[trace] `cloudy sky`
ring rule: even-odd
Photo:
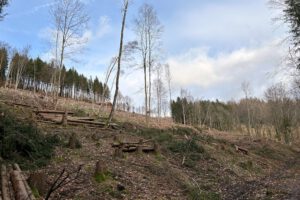
[[[272,18],[277,14],[271,9],[266,0],[149,0],[134,0],[129,8],[125,41],[134,40],[134,34],[132,30],[133,20],[137,15],[138,9],[144,2],[153,5],[161,22],[164,26],[162,62],[169,63],[171,68],[174,97],[181,88],[187,88],[196,98],[227,100],[242,98],[241,84],[244,80],[250,82],[252,88],[252,94],[259,97],[263,96],[263,91],[271,84],[278,81],[286,81],[287,79],[280,70],[286,49],[282,42],[286,36],[287,29],[283,26],[272,22]],[[79,72],[89,76],[103,77],[110,60],[116,53],[118,49],[120,27],[121,23],[120,0],[81,0],[85,3],[91,19],[89,26],[85,31],[85,35],[89,40],[83,53],[75,56],[80,63],[67,62],[68,67],[74,66]],[[50,59],[49,32],[53,26],[49,8],[56,2],[48,0],[12,0],[10,6],[6,9],[8,16],[0,24],[0,40],[7,42],[14,47],[21,48],[27,45],[31,45],[31,56],[39,56],[45,59]],[[123,94],[133,97],[136,103],[141,103],[143,98],[141,91],[143,81],[141,72],[129,70],[131,72],[123,74],[121,81],[121,90]]]

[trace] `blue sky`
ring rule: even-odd
[[[139,0],[133,0],[129,8],[125,40],[129,41],[134,39],[132,28],[133,20],[137,14],[138,9],[144,2],[153,5],[161,22],[164,26],[163,43],[163,61],[169,63],[171,67],[174,97],[181,87],[186,88],[196,97],[206,99],[213,99],[228,100],[243,97],[240,85],[244,81],[249,81],[253,89],[253,95],[261,97],[264,91],[271,83],[288,79],[280,73],[280,77],[277,73],[282,65],[282,61],[285,55],[286,47],[281,41],[287,36],[285,27],[272,23],[272,18],[277,15],[274,10],[270,9],[266,0]],[[79,72],[89,76],[98,76],[103,79],[106,68],[112,56],[116,54],[118,48],[121,19],[120,9],[122,0],[82,0],[86,5],[91,19],[88,29],[84,31],[89,40],[83,53],[74,56],[81,62],[75,63],[67,61],[68,67],[74,66]],[[10,5],[6,10],[8,14],[4,21],[0,22],[0,40],[4,41],[17,48],[21,48],[27,45],[31,45],[31,55],[49,59],[50,45],[47,38],[52,26],[52,20],[48,10],[55,1],[37,0],[12,0]],[[141,103],[143,98],[139,92],[142,87],[142,77],[141,72],[136,71],[131,73],[125,73],[121,79],[121,92],[132,97],[136,103]]]

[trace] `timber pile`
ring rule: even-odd
[[[122,152],[126,152],[130,153],[131,152],[136,152],[136,151],[140,153],[144,152],[145,153],[154,152],[158,152],[158,146],[153,140],[149,140],[143,141],[142,139],[138,142],[121,142],[116,140],[118,139],[115,139],[115,141],[111,146],[116,149],[114,150],[119,153]]]
[[[15,102],[11,101],[0,101],[3,103],[10,106],[15,106],[29,108],[33,109],[37,109],[37,106],[30,105],[22,103]]]
[[[67,111],[47,110],[36,110],[35,113],[40,116],[44,120],[62,124],[67,125],[65,124],[80,125],[86,125],[100,127],[105,127],[106,125],[106,123],[101,121],[96,121],[96,119],[88,117],[71,117],[75,114],[72,112]],[[119,127],[118,125],[114,123],[110,123],[109,127],[113,128],[114,129],[119,129]]]
[[[2,165],[1,170],[1,194],[0,199],[5,200],[35,200],[35,198],[20,168],[18,164],[14,164],[13,167],[8,167],[4,165]]]

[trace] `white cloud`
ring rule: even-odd
[[[217,97],[223,99],[237,98],[240,93],[240,85],[242,81],[247,80],[257,89],[254,95],[261,95],[263,89],[265,89],[271,80],[269,74],[275,71],[281,64],[284,55],[283,47],[279,46],[278,39],[255,48],[243,48],[227,53],[220,53],[215,56],[210,56],[208,50],[202,48],[192,49],[182,55],[172,56],[167,61],[171,67],[173,79],[173,84],[177,87],[183,87],[188,88],[196,92],[195,96],[203,95],[207,91]],[[228,93],[224,95],[224,91],[228,91]]]
[[[101,16],[99,19],[97,27],[96,34],[95,34],[97,38],[101,38],[106,35],[110,33],[112,29],[111,25],[110,24],[110,18],[107,16]]]

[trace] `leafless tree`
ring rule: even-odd
[[[157,53],[160,48],[161,44],[161,36],[163,29],[162,25],[161,25],[156,13],[153,7],[147,4],[143,4],[139,11],[138,16],[135,21],[135,27],[134,31],[135,31],[138,43],[138,49],[140,53],[142,62],[142,66],[144,73],[144,82],[145,104],[145,112],[147,119],[151,114],[151,102],[152,82],[152,78],[151,76],[155,61],[157,57]]]
[[[53,17],[55,28],[55,64],[57,69],[55,74],[54,82],[54,96],[58,95],[58,91],[60,87],[61,81],[61,70],[64,64],[65,58],[70,58],[71,55],[77,52],[81,49],[82,45],[87,42],[87,38],[83,38],[84,31],[86,27],[89,20],[84,4],[79,0],[59,0],[55,6],[51,8],[51,13]]]
[[[123,49],[123,40],[125,28],[126,19],[128,8],[129,0],[123,0],[123,6],[122,13],[123,11],[122,23],[120,41],[119,52],[118,56],[117,67],[116,84],[115,92],[114,96],[113,103],[109,117],[107,123],[109,125],[113,117],[115,111],[117,98],[119,91],[119,80],[121,69],[121,64]]]
[[[268,102],[269,112],[269,118],[271,123],[274,127],[276,132],[276,135],[279,140],[284,139],[286,143],[289,143],[291,138],[291,134],[292,134],[291,128],[295,122],[294,121],[296,113],[295,110],[295,106],[292,105],[294,104],[291,99],[290,97],[289,99],[289,94],[285,87],[286,86],[281,83],[279,83],[274,85],[267,89],[265,93],[265,97]]]
[[[170,69],[170,65],[168,63],[166,64],[165,65],[165,78],[167,82],[169,95],[169,102],[171,105],[172,97],[172,92],[171,85],[172,77]]]
[[[248,133],[250,136],[251,124],[250,108],[249,101],[249,95],[251,94],[251,90],[250,83],[247,81],[243,81],[245,82],[242,82],[241,86],[242,90],[244,93],[246,101],[247,113],[248,118],[248,122],[247,127]]]
[[[155,97],[157,104],[157,116],[160,117],[161,117],[162,111],[163,102],[164,102],[166,95],[166,91],[162,77],[162,67],[160,63],[156,68],[156,80],[155,78],[154,83]]]

